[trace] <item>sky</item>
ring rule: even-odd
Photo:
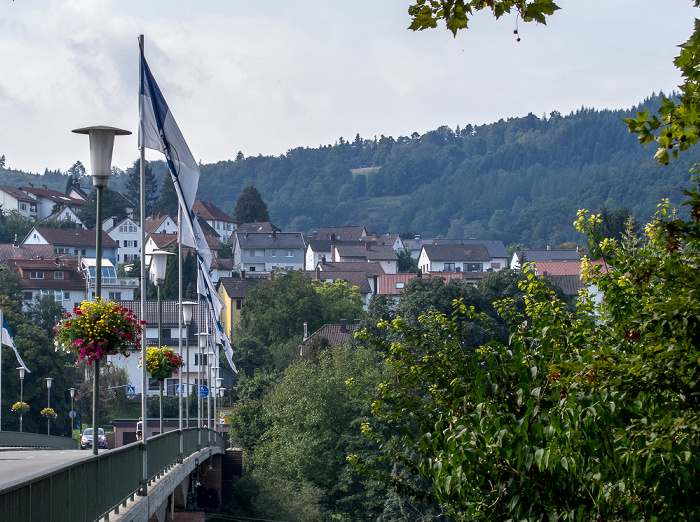
[[[565,115],[582,107],[601,109],[630,108],[655,92],[671,92],[682,80],[672,61],[692,31],[694,20],[700,13],[691,0],[559,0],[560,9],[545,26],[523,22],[510,15],[497,21],[487,12],[477,14],[456,38],[442,26],[421,32],[409,31],[408,0],[253,0],[0,0],[0,156],[5,155],[7,168],[42,173],[46,169],[67,171],[78,159],[90,170],[88,138],[71,133],[71,129],[103,124],[133,131],[133,136],[116,138],[112,165],[126,170],[138,156],[138,34],[144,34],[146,59],[195,158],[206,164],[234,158],[239,150],[246,156],[281,155],[294,148],[333,144],[341,137],[351,141],[358,133],[365,139],[421,133],[446,125],[483,124],[532,113],[540,117],[555,110]],[[157,152],[148,151],[147,159],[161,159]],[[516,42],[516,22],[521,42]]]

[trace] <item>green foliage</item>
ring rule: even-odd
[[[401,273],[418,273],[418,261],[411,256],[411,251],[405,249],[398,253],[398,271]]]
[[[467,29],[469,19],[473,13],[487,8],[491,10],[494,17],[499,18],[514,9],[522,20],[527,22],[534,21],[546,25],[546,17],[551,15],[560,8],[551,0],[534,0],[526,1],[504,0],[487,1],[479,0],[417,0],[415,4],[410,5],[408,11],[412,18],[412,22],[409,28],[415,30],[420,30],[436,27],[439,21],[444,21],[447,28],[455,35],[461,29]]]
[[[108,186],[103,189],[103,207],[102,211],[103,219],[107,219],[107,217],[115,216],[120,220],[125,219],[127,216],[123,197]],[[78,216],[87,228],[94,228],[96,223],[96,189],[89,193],[86,201],[77,213]]]
[[[592,247],[597,246],[610,264],[584,263],[586,281],[602,291],[602,301],[586,295],[574,311],[540,280],[530,273],[519,284],[523,299],[503,299],[497,304],[500,316],[510,325],[510,338],[505,342],[497,335],[474,351],[466,332],[475,322],[488,329],[493,319],[458,300],[451,315],[433,312],[420,317],[418,325],[400,318],[382,325],[389,333],[381,337],[365,333],[365,337],[384,352],[392,373],[369,398],[374,419],[361,427],[369,439],[381,443],[385,456],[399,468],[400,473],[387,473],[376,461],[350,455],[357,469],[412,497],[436,501],[456,520],[696,520],[700,514],[700,504],[693,492],[700,473],[700,464],[692,457],[700,448],[698,401],[700,313],[696,294],[700,284],[695,261],[700,253],[700,191],[695,173],[692,190],[685,191],[692,220],[681,220],[665,201],[641,237],[628,233],[620,241],[599,236],[601,216],[581,212],[576,227],[591,236]]]
[[[266,222],[270,220],[266,205],[262,199],[259,191],[253,186],[246,186],[237,201],[234,213],[234,219],[242,223],[261,222]]]
[[[231,440],[242,441],[248,457],[246,461],[250,472],[255,476],[275,477],[289,483],[311,486],[321,493],[317,502],[319,509],[340,515],[364,519],[376,517],[383,508],[384,493],[378,484],[358,476],[344,460],[348,452],[365,456],[377,455],[377,448],[360,434],[359,427],[369,410],[369,406],[344,383],[351,379],[359,389],[370,389],[378,384],[383,375],[383,369],[378,354],[371,348],[346,346],[328,347],[320,354],[316,362],[302,361],[290,365],[272,393],[263,394],[261,403],[256,399],[236,404],[233,417],[236,437]],[[269,517],[280,520],[279,512]]]
[[[350,287],[344,280],[338,280],[334,282],[330,282],[315,280],[310,281],[311,286],[319,296],[322,313],[322,320],[324,324],[338,324],[342,318],[351,322],[355,320],[364,318],[366,314],[363,309],[363,305],[360,293],[358,287]]]
[[[15,210],[7,211],[3,210],[0,214],[0,242],[5,243],[12,243],[16,240],[20,242],[24,239],[34,225],[34,221],[30,218],[22,216]]]
[[[154,215],[160,214],[161,215],[177,216],[179,202],[172,179],[168,175],[163,183],[160,196],[153,206],[152,213]]]
[[[29,315],[34,323],[42,328],[46,331],[47,335],[52,336],[54,327],[59,321],[64,311],[61,301],[56,301],[53,293],[39,296],[29,303]]]
[[[135,214],[140,213],[140,160],[136,160],[133,164],[127,171],[128,179],[127,179],[125,196],[135,205]],[[146,216],[151,215],[152,210],[155,203],[158,199],[158,181],[154,172],[149,162],[147,161],[144,169],[145,193],[145,206]],[[163,189],[165,192],[165,183]]]

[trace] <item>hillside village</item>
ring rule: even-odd
[[[358,290],[366,312],[373,295],[387,295],[398,298],[407,282],[416,277],[440,277],[476,286],[484,275],[511,267],[517,269],[528,261],[537,273],[552,280],[568,295],[577,295],[580,288],[581,253],[575,249],[549,249],[515,250],[511,256],[501,240],[423,238],[418,235],[406,240],[397,234],[369,232],[364,226],[324,226],[311,235],[282,230],[269,222],[240,223],[209,201],[198,198],[193,207],[214,257],[210,275],[227,309],[222,316],[223,329],[232,341],[245,299],[254,286],[277,272],[301,271],[306,278],[325,282],[343,281]],[[34,221],[34,226],[25,237],[17,237],[13,244],[0,244],[0,264],[19,274],[26,311],[31,303],[48,294],[68,313],[83,301],[93,299],[95,294],[95,232],[87,228],[77,215],[89,196],[80,186],[71,186],[67,194],[45,187],[37,188],[31,185],[22,187],[0,186],[0,202],[4,213],[15,213]],[[109,217],[103,221],[102,287],[105,298],[123,303],[147,321],[147,340],[154,345],[158,337],[155,302],[147,300],[147,309],[142,315],[138,298],[139,278],[131,273],[143,252],[148,266],[153,251],[176,251],[178,242],[177,216],[153,215],[145,219],[145,245],[141,245],[141,221],[134,218],[134,206],[127,198],[123,197],[127,218]],[[165,301],[162,336],[166,345],[178,346],[177,301]],[[303,343],[317,336],[333,337],[328,331],[349,333],[353,325],[325,325],[317,332],[304,331]],[[196,371],[200,363],[196,352],[198,326],[189,328],[192,382],[196,382]],[[112,361],[127,369],[131,382],[138,383],[141,375],[135,360],[111,355]],[[223,387],[232,387],[235,375],[222,369]],[[165,394],[175,395],[177,379],[168,379]],[[203,321],[203,311],[195,312],[195,325]],[[149,393],[157,393],[157,382],[153,382]],[[58,221],[64,223],[60,229],[50,225]],[[222,256],[221,251],[230,252],[230,256]],[[201,365],[207,365],[205,353]],[[399,268],[402,256],[405,266]]]

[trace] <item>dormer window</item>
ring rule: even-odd
[[[30,279],[44,279],[44,272],[42,271],[30,271]]]
[[[63,280],[64,278],[64,272],[62,271],[55,271],[54,274],[54,279],[59,280]]]

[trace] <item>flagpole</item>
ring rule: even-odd
[[[142,379],[142,441],[142,474],[141,495],[147,496],[148,467],[147,464],[147,440],[148,436],[147,425],[147,404],[148,384],[146,368],[147,353],[146,330],[146,323],[142,328],[141,341]],[[141,232],[141,261],[140,265],[141,273],[141,304],[141,320],[145,322],[146,312],[146,299],[147,285],[145,255],[145,224],[146,220],[145,199],[145,146],[139,146],[140,152],[140,210]],[[138,40],[141,53],[144,51],[144,36],[140,34]]]
[[[183,318],[182,314],[183,300],[183,273],[182,234],[182,208],[178,201],[178,304],[178,340],[179,354],[182,359],[183,354],[182,351],[182,328]],[[178,400],[179,422],[181,453],[184,451],[182,429],[183,431],[183,410],[182,389],[183,381],[182,376],[183,372],[180,368],[179,375]]]

